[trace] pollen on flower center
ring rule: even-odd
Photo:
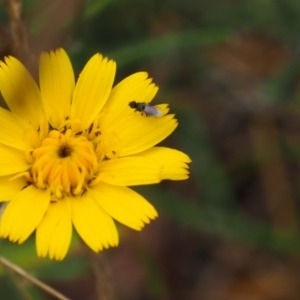
[[[76,135],[71,129],[61,132],[57,130],[51,130],[46,138],[43,139],[40,147],[36,148],[31,154],[33,161],[30,173],[30,181],[40,189],[49,188],[53,196],[57,198],[61,198],[65,195],[71,196],[80,195],[85,191],[88,184],[96,175],[98,168],[98,158],[95,152],[95,145],[83,135]]]

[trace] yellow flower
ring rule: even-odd
[[[0,90],[10,110],[0,109],[0,202],[7,202],[0,222],[0,236],[13,242],[22,243],[35,231],[37,252],[40,257],[48,256],[52,259],[62,260],[69,249],[73,226],[87,245],[96,252],[109,247],[118,245],[118,233],[113,219],[135,230],[141,230],[144,225],[158,216],[153,206],[140,195],[127,186],[132,186],[158,183],[164,179],[181,180],[188,178],[187,163],[191,162],[187,155],[174,149],[154,146],[171,134],[178,124],[173,114],[167,114],[167,105],[160,106],[166,115],[157,118],[136,112],[127,104],[131,101],[150,103],[158,89],[147,77],[146,72],[134,73],[112,88],[116,69],[115,62],[96,54],[88,62],[81,73],[76,84],[71,63],[64,50],[60,49],[54,52],[41,54],[39,70],[39,87],[24,66],[15,57],[6,57],[5,62],[0,62]]]

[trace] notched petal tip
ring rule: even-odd
[[[8,55],[10,56],[5,56],[4,59],[5,63],[7,66],[12,63],[15,62],[19,62],[15,57]]]
[[[94,252],[98,252],[106,248],[116,245],[118,242],[118,233],[114,222],[109,214],[108,215],[88,191],[83,197],[75,199],[72,203],[72,221],[75,228],[78,233],[83,240]]]
[[[36,252],[38,257],[43,258],[45,258],[47,256],[47,252],[44,248],[36,247]]]
[[[139,231],[147,224],[158,216],[157,212],[153,206],[144,198],[140,195],[134,191],[126,187],[119,187],[107,184],[101,183],[90,191],[95,198],[107,213],[113,218],[120,223],[129,227],[135,230]]]
[[[48,51],[45,51],[41,52],[40,57],[42,56],[46,56],[53,57],[54,54],[56,56],[61,55],[68,56],[67,52],[62,48],[56,48],[56,49]]]
[[[136,228],[130,227],[133,229],[137,231],[141,231],[145,226],[146,225],[150,224],[151,222],[152,221],[156,219],[157,217],[158,219],[158,214],[156,210],[155,210],[153,206],[152,209],[153,207],[153,211],[152,213],[154,214],[149,213],[148,215],[145,215],[141,218],[139,226],[134,227]]]
[[[62,255],[64,254],[58,253],[53,253],[49,255],[49,258],[52,260],[61,261],[65,258],[66,254]]]
[[[192,159],[186,154],[182,152],[181,151],[182,155],[182,161],[186,163],[191,163],[192,161]]]

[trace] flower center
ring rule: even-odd
[[[31,155],[33,161],[30,174],[30,181],[38,187],[42,189],[46,188],[50,188],[51,194],[57,198],[61,198],[65,195],[72,196],[81,195],[86,189],[89,182],[94,179],[97,174],[98,168],[99,158],[96,154],[97,144],[86,137],[86,136],[74,133],[70,128],[65,131],[51,130],[46,138],[43,139],[40,146],[33,151]]]
[[[70,156],[70,155],[72,152],[72,148],[68,145],[62,145],[60,149],[59,150],[59,156],[63,158],[66,157]]]

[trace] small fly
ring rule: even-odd
[[[156,106],[150,105],[149,103],[132,101],[129,103],[130,108],[134,109],[134,110],[142,113],[142,115],[144,114],[147,116],[161,117],[165,114],[164,113],[161,109]]]

